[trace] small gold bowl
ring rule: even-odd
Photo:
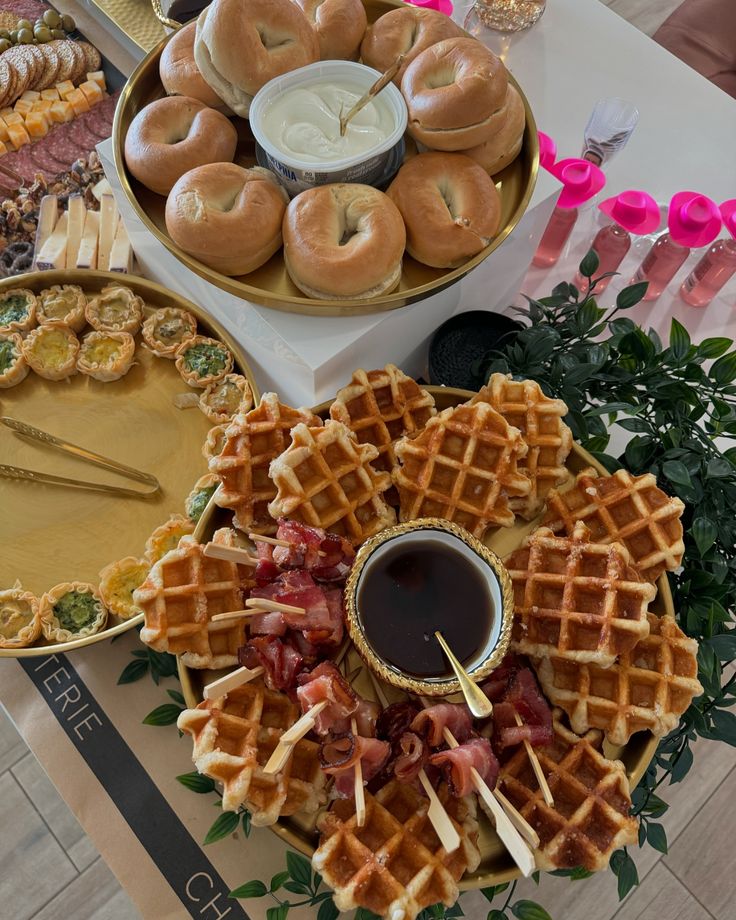
[[[473,552],[465,554],[475,561],[487,582],[495,611],[487,642],[465,666],[471,678],[477,681],[489,675],[501,663],[509,644],[513,619],[513,592],[511,580],[499,557],[463,528],[446,520],[435,518],[423,518],[388,528],[367,541],[358,551],[346,584],[345,597],[348,632],[356,648],[368,667],[383,681],[406,692],[426,696],[445,696],[460,692],[459,681],[444,676],[434,677],[419,677],[410,675],[378,654],[367,637],[358,602],[360,584],[369,559],[384,545],[409,534],[440,533],[441,541],[451,545],[456,539]],[[454,540],[447,538],[448,533]]]

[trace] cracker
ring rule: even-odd
[[[77,59],[69,46],[70,42],[66,40],[54,40],[47,45],[52,46],[58,55],[61,61],[61,65],[56,77],[57,83],[69,80],[76,67]]]
[[[62,66],[62,61],[52,42],[41,45],[41,49],[45,62],[45,68],[39,79],[37,89],[41,90],[49,88],[55,85],[58,81],[58,75]]]
[[[101,56],[98,50],[92,45],[84,40],[77,43],[84,53],[86,60],[86,68],[85,73],[94,72],[98,71],[100,69],[102,62]]]

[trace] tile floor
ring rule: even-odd
[[[694,767],[684,784],[664,790],[663,797],[673,806],[663,819],[669,842],[669,853],[664,857],[649,848],[636,856],[641,884],[619,905],[614,877],[609,872],[580,883],[547,877],[537,889],[530,881],[519,886],[516,895],[540,901],[556,920],[732,920],[736,915],[736,879],[733,874],[732,830],[736,819],[736,749],[700,741]],[[140,915],[33,756],[4,711],[0,707],[0,867],[0,916],[21,920],[59,920],[137,920]],[[679,4],[681,0],[601,0],[650,36]]]

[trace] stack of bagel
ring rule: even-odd
[[[441,13],[408,5],[385,14],[369,27],[362,0],[214,0],[197,19],[174,34],[160,57],[160,77],[167,96],[144,107],[132,121],[125,139],[126,166],[140,183],[167,199],[165,215],[168,234],[181,249],[222,274],[240,276],[258,269],[283,246],[285,266],[294,284],[307,296],[323,299],[369,299],[392,291],[400,284],[404,251],[426,265],[444,269],[460,266],[485,248],[499,231],[502,203],[492,177],[512,162],[521,149],[526,120],[524,105],[500,60]],[[402,55],[402,66],[395,78],[408,108],[408,155],[385,193],[364,184],[339,184],[313,187],[290,200],[275,174],[260,167],[246,168],[233,162],[253,97],[272,78],[322,59],[359,60],[383,73]]]

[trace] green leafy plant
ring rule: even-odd
[[[118,685],[128,684],[139,680],[149,673],[152,679],[157,686],[162,678],[171,677],[178,678],[177,664],[175,655],[164,652],[158,652],[148,647],[131,651],[132,661],[127,664],[121,673],[117,681]],[[116,641],[120,636],[116,636],[112,641]]]
[[[249,881],[230,892],[230,898],[249,899],[270,896],[277,904],[267,909],[267,920],[284,920],[292,907],[310,906],[318,908],[316,915],[317,920],[334,920],[341,912],[335,907],[331,891],[319,891],[322,884],[322,876],[312,870],[311,861],[298,852],[286,851],[286,869],[273,876],[269,886],[259,880]],[[286,900],[279,896],[281,891],[302,896],[302,900],[294,901]]]

